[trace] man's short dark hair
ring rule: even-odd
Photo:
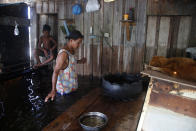
[[[71,40],[69,39],[77,40],[77,39],[85,37],[81,34],[81,32],[77,30],[72,30],[74,31],[70,32],[70,35],[65,37],[66,39]]]
[[[51,27],[49,25],[45,24],[43,27],[43,31],[47,31],[50,32],[51,31]]]

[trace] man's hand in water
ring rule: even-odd
[[[86,63],[87,59],[86,58],[82,58],[76,62],[79,64],[83,64]]]
[[[56,94],[56,91],[52,90],[45,99],[45,103],[46,102],[51,98],[52,102],[53,101]]]

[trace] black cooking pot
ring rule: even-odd
[[[116,99],[125,100],[131,100],[135,98],[142,92],[143,88],[143,84],[142,79],[140,74],[128,74],[125,73],[121,74],[116,74],[112,75],[112,74],[107,75],[102,78],[102,85],[104,93],[107,96],[109,96]]]

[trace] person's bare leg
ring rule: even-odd
[[[41,64],[41,63],[38,53],[38,49],[35,49],[34,51],[34,55],[36,59],[37,64]]]
[[[41,60],[40,62],[39,53],[38,55],[39,51],[40,50],[36,49],[34,50],[34,54],[37,64],[34,65],[33,68],[36,69],[41,65]]]

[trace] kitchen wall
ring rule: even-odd
[[[84,35],[84,39],[83,44],[80,48],[77,53],[78,58],[87,57],[87,63],[83,65],[78,66],[78,71],[79,75],[87,75],[100,76],[104,74],[122,72],[126,72],[133,73],[138,72],[142,70],[144,50],[145,37],[146,23],[146,0],[117,0],[114,2],[106,3],[102,0],[100,0],[101,7],[99,11],[88,13],[85,11],[86,3],[82,0],[78,2],[83,6],[83,12],[79,15],[73,15],[71,11],[72,6],[79,1],[68,0],[63,1],[60,0],[56,1],[40,1],[36,2],[36,14],[48,15],[48,13],[52,15],[56,13],[58,16],[58,41],[59,45],[58,48],[61,48],[65,42],[64,35],[60,29],[63,24],[64,20],[73,20],[75,24],[77,29],[81,31]],[[127,40],[126,31],[126,26],[121,22],[120,22],[123,18],[123,14],[128,13],[130,7],[135,8],[135,25],[129,26],[128,31],[130,31],[130,41]],[[109,38],[105,38],[101,37],[102,33],[109,33]],[[97,35],[98,37],[91,39],[90,35]],[[92,27],[93,32],[94,33],[90,34],[90,29]]]
[[[63,24],[64,20],[71,21],[76,27],[79,30],[84,34],[84,39],[83,44],[79,49],[77,53],[78,58],[87,57],[87,63],[77,67],[79,75],[84,75],[101,76],[105,74],[112,73],[122,72],[135,73],[143,70],[143,64],[149,62],[153,55],[161,55],[170,57],[173,56],[183,56],[185,48],[194,45],[196,28],[195,23],[195,16],[193,12],[195,12],[196,2],[193,0],[184,0],[180,1],[176,0],[116,0],[110,3],[105,3],[104,0],[99,0],[101,7],[99,11],[88,13],[85,10],[86,4],[85,0],[35,0],[33,4],[31,4],[31,21],[32,25],[31,36],[31,48],[34,49],[37,43],[41,30],[42,25],[46,23],[52,25],[52,35],[54,35],[58,41],[58,50],[66,43],[65,37],[60,28]],[[123,18],[123,14],[127,13],[130,7],[135,8],[135,23],[127,28],[121,21]],[[82,13],[79,15],[73,15],[71,10],[73,5],[78,2],[82,5],[83,9]],[[97,37],[91,39],[91,35],[101,36],[104,33],[109,33],[109,38]],[[18,1],[16,0],[3,0],[9,2]],[[90,29],[92,27],[94,33],[90,34]],[[130,37],[127,40],[128,32],[130,33]]]
[[[148,0],[147,9],[147,30],[145,58],[145,63],[149,63],[152,57],[156,55],[160,56],[171,57],[180,57],[185,56],[185,50],[187,47],[196,46],[195,38],[196,38],[195,32],[196,30],[195,25],[196,27],[195,19],[196,19],[195,15],[196,9],[196,1],[192,0],[183,0],[179,1],[175,0]]]

